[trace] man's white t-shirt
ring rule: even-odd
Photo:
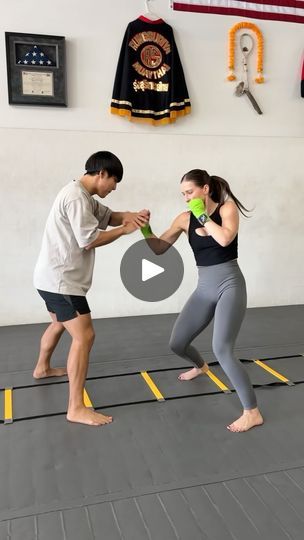
[[[79,180],[70,183],[61,190],[55,200],[47,220],[40,252],[34,273],[34,286],[38,289],[61,294],[85,296],[91,285],[95,258],[95,249],[85,250],[84,248],[98,237],[99,229],[104,229],[108,226],[111,215],[111,210],[94,199]]]

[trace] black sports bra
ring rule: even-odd
[[[224,247],[219,244],[212,236],[200,236],[194,231],[198,228],[203,227],[191,212],[190,217],[190,221],[188,235],[189,242],[194,254],[197,266],[210,266],[223,263],[238,258],[238,234],[228,246]],[[221,225],[222,221],[220,214],[220,206],[219,204],[210,217],[216,224]]]

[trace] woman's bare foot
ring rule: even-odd
[[[110,416],[103,415],[83,406],[79,408],[72,411],[68,411],[67,416],[67,421],[73,422],[80,423],[93,426],[98,426],[108,424],[112,422],[113,418]]]
[[[186,372],[180,374],[178,378],[180,380],[191,380],[195,378],[200,375],[207,373],[207,372],[209,369],[209,367],[207,363],[205,362],[203,366],[200,368],[194,368]]]
[[[247,431],[253,427],[258,426],[263,424],[263,418],[258,408],[247,410],[245,409],[241,417],[231,424],[227,426],[227,429],[233,432],[243,432]]]
[[[65,368],[49,368],[45,370],[42,370],[36,367],[33,373],[33,377],[36,379],[40,379],[50,377],[58,377],[67,375],[67,369]]]

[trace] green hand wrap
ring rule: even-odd
[[[210,220],[209,216],[206,210],[205,204],[203,200],[199,198],[194,198],[187,203],[190,210],[197,220],[204,226],[206,222]]]
[[[144,238],[148,238],[152,236],[153,234],[152,230],[149,223],[148,223],[141,227],[141,231],[144,237]]]

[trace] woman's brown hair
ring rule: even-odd
[[[182,177],[181,182],[186,181],[192,181],[196,186],[201,188],[205,185],[209,185],[209,190],[210,196],[214,202],[218,202],[220,206],[223,205],[227,197],[230,197],[235,203],[241,213],[246,217],[249,217],[244,213],[249,211],[236,197],[232,192],[228,183],[226,180],[218,176],[212,175],[211,177],[205,170],[197,169],[193,169],[187,173]]]

